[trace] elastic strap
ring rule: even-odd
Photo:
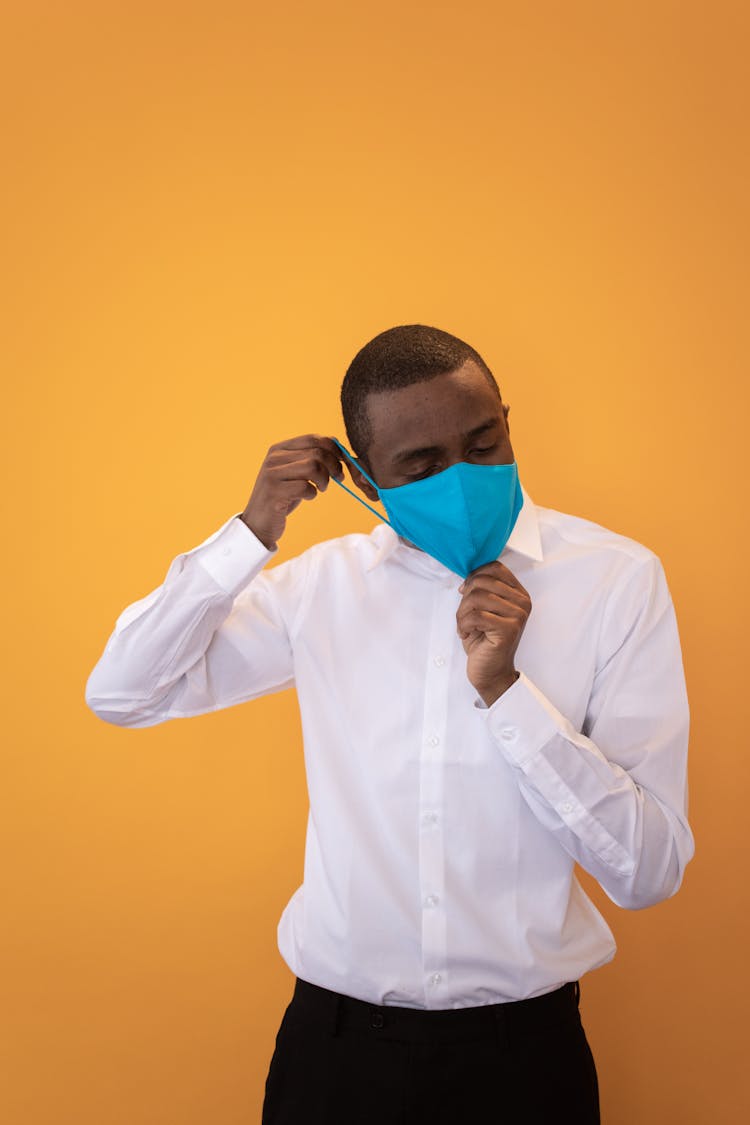
[[[359,502],[380,519],[392,526],[389,520],[364,500],[345,484],[333,477],[334,482],[356,499]],[[353,457],[337,439],[333,437],[333,440],[345,456],[372,485],[377,491],[377,485],[361,466],[358,465]]]

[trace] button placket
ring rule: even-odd
[[[434,592],[432,614],[427,641],[422,747],[420,771],[419,873],[422,921],[422,958],[425,986],[425,1001],[428,1007],[437,1005],[436,989],[444,976],[447,957],[446,920],[444,900],[444,838],[443,831],[444,759],[449,691],[450,657],[455,629],[455,590],[436,585]]]

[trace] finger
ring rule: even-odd
[[[329,475],[342,480],[344,476],[342,466],[347,463],[338,448],[332,440],[324,437],[319,437],[317,443],[309,447],[311,452],[325,467]]]
[[[284,440],[270,446],[269,454],[282,454],[286,451],[297,451],[301,449],[317,450],[331,460],[331,466],[340,466],[343,462],[343,455],[333,439],[324,435],[314,434],[308,434]]]
[[[473,582],[470,588],[464,590],[462,602],[471,601],[487,596],[493,596],[502,598],[524,610],[528,613],[531,608],[531,599],[524,587],[515,587],[505,583],[502,579],[485,576],[479,576]]]
[[[319,447],[327,449],[329,452],[340,453],[332,439],[324,435],[311,433],[282,440],[270,446],[270,450],[297,449]]]
[[[503,596],[493,591],[477,590],[463,598],[456,612],[457,617],[465,616],[478,609],[490,612],[496,612],[508,616],[527,618],[529,614],[527,606],[512,598]]]
[[[291,465],[301,465],[304,461],[316,462],[324,471],[326,485],[329,477],[333,476],[340,480],[343,479],[342,461],[327,450],[314,446],[295,449],[270,449],[266,460],[268,466],[274,469],[283,469]]]
[[[510,639],[517,634],[519,622],[517,618],[507,616],[484,610],[474,610],[458,622],[458,631],[461,638],[465,639],[475,633],[485,635],[491,634]]]
[[[277,479],[282,481],[295,480],[307,480],[313,482],[317,487],[319,491],[324,491],[328,486],[331,474],[327,466],[321,457],[313,456],[307,456],[291,462],[283,463],[273,467],[273,472]]]
[[[329,451],[321,448],[320,452],[328,474],[340,481],[344,479],[343,465],[346,464],[344,460]],[[347,466],[351,476],[351,466]]]
[[[470,574],[459,587],[461,593],[465,593],[477,586],[483,586],[488,587],[500,583],[508,587],[528,595],[525,588],[510,570],[500,564],[496,566],[491,570],[483,568]]]
[[[531,594],[522,586],[512,586],[502,578],[492,577],[488,575],[481,575],[467,583],[463,583],[463,593],[460,601],[466,601],[466,597],[476,597],[482,594],[495,594],[499,597],[509,597],[512,601],[525,605],[531,605]]]
[[[507,603],[488,604],[467,606],[464,610],[456,615],[456,620],[460,627],[466,629],[474,622],[481,620],[483,615],[495,617],[500,621],[504,621],[516,627],[525,620],[525,614],[516,607]]]
[[[493,561],[483,565],[470,573],[465,580],[463,586],[468,589],[476,581],[484,576],[488,576],[502,579],[509,585],[523,590],[524,588],[520,582],[509,568],[497,560]]]
[[[282,489],[273,502],[273,507],[280,512],[289,512],[298,505],[301,500],[311,500],[318,496],[318,491],[315,485],[306,480],[283,481]]]
[[[464,600],[456,614],[457,623],[464,625],[479,614],[486,613],[511,622],[515,625],[524,624],[528,616],[526,609],[509,600],[486,594],[479,598],[475,598],[470,601]]]

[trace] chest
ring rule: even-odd
[[[457,632],[456,615],[461,599],[456,585],[426,580],[423,576],[401,574],[398,581],[387,582],[385,574],[318,593],[294,641],[296,681],[304,722],[307,709],[310,724],[375,751],[398,746],[400,760],[422,761],[433,752],[448,761],[472,762],[487,753],[487,734],[481,712],[475,707],[476,693],[466,674],[466,656]],[[561,584],[531,569],[516,575],[532,597],[532,610],[515,656],[517,665],[578,728],[583,724],[594,675],[604,592],[596,583]]]

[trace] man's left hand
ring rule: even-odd
[[[463,596],[457,612],[457,628],[467,656],[467,674],[470,681],[488,707],[519,678],[514,662],[515,654],[532,607],[530,595],[506,566],[498,561],[493,561],[478,568],[469,575],[459,589]]]

